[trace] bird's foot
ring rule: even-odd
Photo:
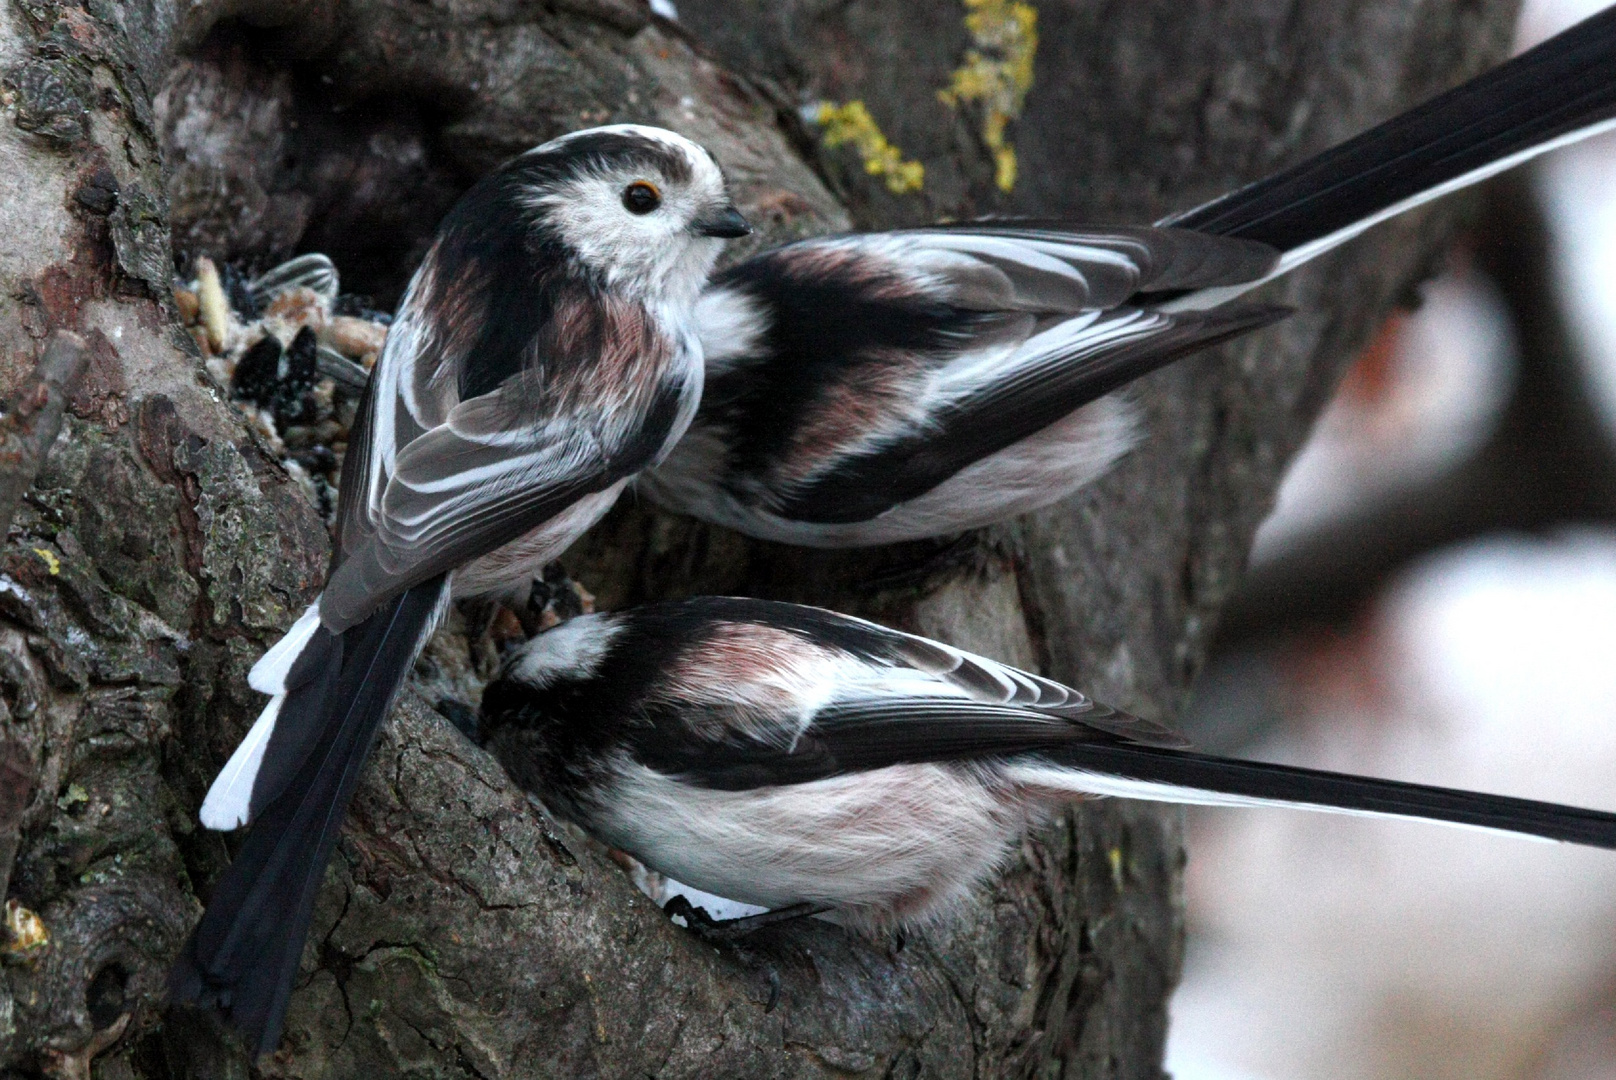
[[[807,902],[799,903],[757,914],[722,920],[713,919],[705,909],[694,905],[684,895],[674,895],[663,906],[663,911],[671,918],[683,918],[686,928],[705,940],[718,944],[731,944],[763,928],[817,915],[830,910],[828,906]]]
[[[768,983],[764,1004],[765,1013],[772,1012],[777,1005],[781,994],[781,981],[779,973],[773,963],[754,954],[739,943],[749,935],[761,929],[814,916],[830,910],[828,906],[806,902],[732,919],[715,920],[702,908],[694,905],[684,895],[674,895],[663,906],[663,911],[671,918],[682,919],[688,930],[705,941],[725,949],[746,965],[761,971]]]

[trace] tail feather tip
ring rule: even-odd
[[[273,697],[213,782],[200,808],[199,819],[206,828],[217,831],[231,831],[250,821],[251,799],[256,778],[286,695],[280,694]]]

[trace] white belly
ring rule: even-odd
[[[811,523],[786,519],[738,499],[712,481],[723,473],[726,448],[710,431],[694,430],[665,464],[641,476],[640,490],[658,504],[759,538],[804,546],[834,548],[876,545],[947,535],[1005,520],[1052,504],[1098,478],[1133,444],[1137,433],[1136,411],[1122,395],[1113,394],[1088,404],[1020,442],[969,465],[933,489],[870,520],[850,523]]]
[[[1017,786],[962,766],[912,764],[795,785],[739,791],[694,788],[630,761],[621,761],[611,804],[593,808],[586,826],[600,838],[631,853],[662,874],[714,895],[771,909],[807,901],[834,905],[838,921],[870,929],[935,918],[961,901],[997,868],[1030,820],[1043,817],[1045,803],[1027,799]]]

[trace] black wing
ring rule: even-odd
[[[444,423],[421,434],[396,454],[391,473],[376,499],[371,532],[332,573],[322,599],[322,617],[337,623],[364,616],[381,599],[469,562],[515,540],[560,514],[583,496],[606,489],[649,464],[670,435],[680,408],[679,388],[668,385],[605,425],[592,416],[543,413],[522,417],[504,404],[497,392],[456,405]]]
[[[809,482],[792,486],[774,510],[783,518],[823,524],[862,522],[929,492],[965,468],[1025,440],[1100,397],[1182,357],[1283,319],[1292,309],[1274,306],[1244,306],[1173,314],[1137,308],[1112,309],[1087,324],[1074,318],[1028,340],[1016,362],[936,408],[920,423],[872,448],[840,457],[832,468],[815,474]]]
[[[1269,273],[1279,254],[1265,245],[1171,229],[1085,229],[1047,222],[987,222],[890,233],[835,237],[787,245],[720,274],[696,316],[711,362],[699,423],[721,429],[727,454],[725,486],[738,497],[788,519],[825,523],[866,520],[939,484],[970,464],[1022,440],[1112,389],[1178,357],[1279,317],[1275,308],[1171,315],[1121,306],[1134,296],[1245,282]]]
[[[1188,742],[1173,730],[1100,704],[1073,688],[945,644],[817,608],[749,599],[705,598],[637,609],[613,657],[625,670],[600,671],[597,685],[614,687],[635,680],[627,674],[642,656],[659,655],[661,689],[652,684],[646,691],[645,721],[622,730],[636,757],[651,767],[708,786],[733,789],[809,780],[901,762],[951,760],[1014,753],[1073,740],[1161,747],[1184,747]],[[782,699],[781,666],[814,673],[795,702]],[[778,711],[765,718],[730,703],[763,697],[776,701]],[[709,672],[724,671],[726,684],[705,688]],[[768,656],[766,666],[751,668],[746,657]],[[796,727],[806,709],[807,726]]]

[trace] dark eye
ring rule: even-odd
[[[661,203],[661,195],[656,186],[646,181],[635,181],[625,188],[622,195],[623,206],[632,213],[639,215],[647,214],[659,207]]]

